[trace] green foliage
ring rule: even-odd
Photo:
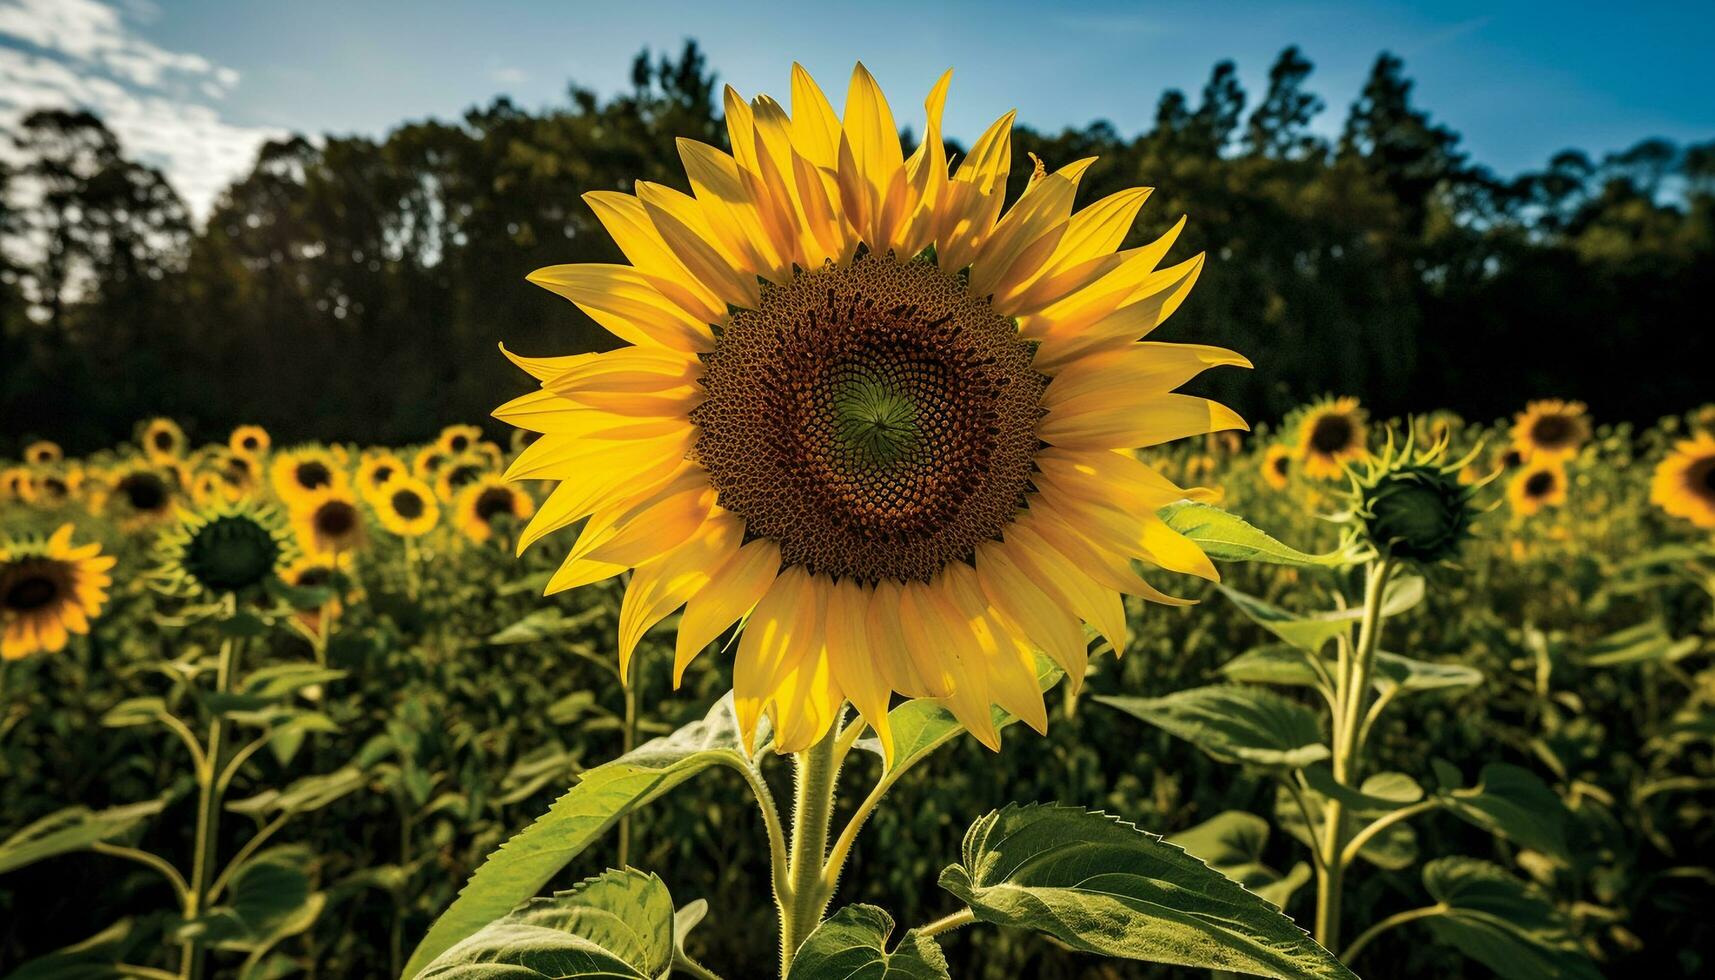
[[[1194,744],[1216,758],[1265,767],[1298,768],[1329,756],[1316,715],[1296,702],[1265,689],[1232,685],[1190,689],[1151,699],[1099,697],[1094,700],[1119,709]]]
[[[1425,887],[1440,905],[1436,914],[1425,919],[1425,925],[1443,942],[1486,965],[1498,975],[1526,980],[1563,978],[1595,980],[1600,975],[1579,946],[1565,917],[1535,888],[1490,863],[1466,858],[1451,857],[1429,862],[1422,871]]]
[[[852,980],[950,980],[947,963],[938,945],[930,938],[909,931],[890,953],[885,946],[894,926],[893,919],[883,909],[860,904],[840,909],[814,930],[800,948],[786,980],[817,980],[836,977]]]
[[[972,908],[981,922],[1043,931],[1073,948],[1110,956],[1277,977],[1350,977],[1354,976],[1273,906],[1164,840],[1108,815],[1057,805],[1010,806],[979,819],[966,834],[961,862],[944,870],[940,884]]]

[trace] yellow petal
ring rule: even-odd
[[[794,63],[792,67],[791,93],[793,142],[799,153],[803,155],[813,167],[831,170],[837,165],[841,124],[825,95],[815,81],[801,65]]]
[[[1042,440],[1058,446],[1087,449],[1107,449],[1148,447],[1194,435],[1233,429],[1248,429],[1246,423],[1230,409],[1209,399],[1177,394],[1149,394],[1141,397],[1117,399],[1104,404],[1080,404],[1076,410],[1053,410],[1039,423],[1038,432]]]
[[[937,689],[919,675],[909,652],[907,639],[901,617],[901,596],[903,588],[899,583],[884,579],[875,584],[869,596],[865,634],[870,642],[875,665],[892,689],[909,698],[936,697],[946,693],[944,688]]]
[[[975,570],[960,561],[947,565],[944,575],[946,593],[969,623],[986,662],[986,684],[989,698],[994,702],[1041,734],[1046,734],[1047,714],[1030,649],[1003,624],[996,609],[981,590]]]
[[[705,322],[719,322],[727,311],[716,295],[686,268],[658,233],[639,198],[615,191],[594,191],[584,194],[583,198],[628,260],[658,290],[696,319]]]
[[[876,734],[881,743],[886,764],[891,766],[894,756],[892,733],[888,720],[891,690],[883,671],[877,668],[867,632],[869,593],[864,587],[849,579],[833,584],[827,595],[824,636],[830,667],[834,680]]]
[[[927,583],[910,581],[903,584],[898,596],[897,619],[904,641],[903,646],[913,674],[930,697],[945,698],[954,694],[955,664],[946,656],[943,618]]]
[[[743,533],[743,523],[728,514],[712,517],[698,533],[669,553],[636,568],[621,604],[619,616],[618,657],[622,682],[628,682],[629,664],[639,642],[646,631],[689,600],[709,582],[711,570],[724,564],[739,548]]]
[[[1075,564],[1034,533],[1015,522],[1005,533],[1005,542],[1013,547],[1008,551],[1032,580],[1094,627],[1116,651],[1124,651],[1129,641],[1129,631],[1118,592],[1098,585]]]
[[[1050,373],[1070,360],[1094,349],[1122,346],[1146,336],[1175,312],[1194,286],[1204,263],[1204,256],[1200,254],[1185,262],[1152,275],[1115,311],[1075,333],[1056,327],[1043,339],[1035,362]]]
[[[912,584],[920,585],[917,614],[923,618],[922,636],[916,642],[924,654],[918,657],[920,669],[925,656],[932,657],[936,667],[947,680],[948,692],[941,700],[966,729],[991,750],[998,750],[1000,741],[991,712],[987,659],[980,646],[981,623],[957,605],[948,591],[943,576],[929,584],[911,583],[906,587],[909,598]],[[911,621],[906,619],[909,636]]]
[[[695,197],[716,236],[722,240],[728,250],[745,260],[748,272],[779,283],[790,278],[790,263],[776,251],[772,242],[764,232],[736,162],[731,156],[707,144],[681,138],[676,143]]]
[[[753,748],[755,729],[764,709],[774,699],[779,683],[807,652],[807,647],[816,639],[819,613],[812,603],[814,597],[809,574],[800,566],[793,565],[780,573],[748,618],[740,638],[733,668],[735,714],[747,749]]]
[[[881,226],[885,201],[897,180],[900,184],[899,195],[903,194],[903,154],[896,125],[883,93],[866,68],[860,63],[854,67],[848,91],[839,152],[839,182],[847,214],[873,249],[885,249],[889,241],[887,230]]]
[[[812,576],[802,604],[818,613],[811,632],[803,634],[804,651],[775,683],[770,713],[775,729],[775,751],[782,755],[804,751],[824,737],[837,719],[844,700],[843,693],[833,677],[825,637],[825,607],[832,583],[826,576]]]
[[[730,626],[751,612],[773,583],[779,572],[780,554],[777,546],[771,541],[759,538],[743,545],[711,578],[710,583],[688,602],[679,626],[675,652],[674,683],[677,687],[686,668],[711,641]]]
[[[1075,411],[1075,406],[1131,393],[1165,393],[1180,386],[1206,369],[1217,366],[1252,367],[1247,358],[1229,350],[1201,345],[1142,342],[1088,354],[1069,362],[1056,374],[1044,393],[1043,403],[1048,409],[1063,408]]]
[[[569,299],[605,329],[631,344],[664,347],[692,353],[713,351],[713,336],[707,324],[697,320],[663,295],[632,267],[591,263],[554,266],[537,270],[527,277],[529,281]]]
[[[1065,671],[1074,692],[1081,686],[1087,666],[1087,644],[1077,619],[1060,603],[1051,598],[1025,575],[1009,552],[1009,547],[998,541],[987,541],[976,548],[976,569],[979,585],[992,606],[1013,631],[1025,636]]]
[[[640,186],[642,205],[651,223],[668,247],[696,280],[703,284],[723,303],[754,309],[758,302],[759,290],[749,261],[731,257],[731,253],[715,244],[717,238],[707,222],[697,223],[684,207],[684,201],[663,190]]]
[[[616,525],[613,534],[590,551],[589,557],[596,561],[635,565],[647,562],[682,543],[700,530],[709,519],[714,508],[715,494],[704,478],[702,487],[683,488],[635,511],[628,519]]]

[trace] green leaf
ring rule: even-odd
[[[1665,623],[1657,619],[1609,634],[1591,643],[1575,657],[1586,667],[1610,667],[1654,661],[1675,662],[1695,652],[1700,643],[1698,637],[1690,636],[1678,641],[1673,639]]]
[[[730,694],[714,705],[705,719],[647,743],[617,759],[590,770],[541,817],[490,854],[414,951],[404,973],[413,977],[440,954],[538,892],[559,871],[617,823],[621,817],[669,791],[713,765],[750,766],[737,727]]]
[[[1510,980],[1597,980],[1601,977],[1574,936],[1569,922],[1535,886],[1512,876],[1491,863],[1463,857],[1446,857],[1429,862],[1422,871],[1426,888],[1446,910],[1423,921],[1438,939]]]
[[[1229,562],[1256,562],[1302,567],[1341,567],[1352,563],[1352,554],[1347,548],[1321,555],[1312,555],[1286,545],[1234,514],[1209,504],[1185,500],[1168,505],[1157,512],[1164,522],[1194,542],[1213,560]]]
[[[909,931],[892,953],[886,952],[885,943],[894,926],[892,918],[882,909],[870,905],[856,904],[841,909],[818,926],[799,946],[786,980],[822,980],[827,977],[848,980],[950,980],[948,965],[938,944],[931,938]]]
[[[1309,660],[1313,655],[1291,644],[1279,643],[1256,648],[1239,655],[1217,668],[1230,682],[1259,683],[1298,687],[1320,687],[1320,679]]]
[[[239,686],[239,694],[268,699],[281,698],[313,685],[322,684],[341,679],[347,675],[346,671],[321,667],[313,664],[279,664],[259,668],[245,676]]]
[[[330,773],[308,776],[296,780],[283,790],[269,789],[249,798],[226,803],[226,810],[255,816],[271,816],[282,812],[299,813],[317,810],[363,787],[369,777],[354,766],[347,766]]]
[[[1361,606],[1301,616],[1286,611],[1263,600],[1224,586],[1217,587],[1249,618],[1285,642],[1313,654],[1330,640],[1348,630],[1351,624],[1361,619],[1363,614]],[[1399,575],[1390,580],[1384,593],[1381,614],[1385,617],[1397,616],[1413,608],[1424,599],[1426,592],[1424,578],[1413,575]]]
[[[312,926],[325,904],[326,896],[314,890],[306,869],[313,860],[308,850],[299,844],[266,850],[249,859],[232,877],[228,902],[178,926],[173,938],[239,951],[261,951]]]
[[[1275,818],[1277,826],[1308,847],[1318,847],[1323,837],[1325,797],[1310,788],[1299,790],[1309,814],[1309,823],[1287,787],[1279,786],[1275,803]],[[1369,840],[1359,852],[1359,856],[1370,863],[1387,870],[1401,870],[1416,863],[1419,853],[1415,830],[1404,821],[1386,828]]]
[[[1423,661],[1384,651],[1377,651],[1372,685],[1384,692],[1394,689],[1407,693],[1473,687],[1482,683],[1484,676],[1480,670],[1464,665]]]
[[[666,976],[674,955],[674,909],[669,891],[657,876],[628,869],[610,870],[548,898],[535,898],[493,921],[445,951],[415,976],[424,980],[524,980],[535,977],[569,980],[582,977],[654,979]]]
[[[1327,766],[1319,765],[1304,769],[1305,781],[1321,796],[1338,800],[1356,814],[1377,815],[1399,809],[1420,801],[1424,794],[1422,788],[1409,776],[1396,772],[1377,773],[1369,777],[1357,788],[1348,787],[1336,781],[1331,770]]]
[[[163,699],[158,697],[137,697],[123,700],[107,711],[101,718],[101,724],[106,727],[118,728],[139,726],[152,723],[169,714]]]
[[[939,883],[970,906],[980,922],[1042,931],[1074,949],[1124,958],[1277,977],[1355,977],[1278,909],[1159,837],[1109,816],[1067,805],[1009,805],[978,820],[965,835],[961,862],[943,870]]]
[[[1193,744],[1220,760],[1273,768],[1296,768],[1327,758],[1330,750],[1323,743],[1317,715],[1306,706],[1267,689],[1234,685],[1218,685],[1179,691],[1158,698],[1098,697],[1094,700],[1131,714]]]
[[[1380,692],[1410,693],[1471,687],[1481,684],[1485,676],[1474,668],[1463,665],[1422,661],[1385,651],[1377,651],[1372,685]],[[1320,680],[1310,661],[1314,654],[1291,644],[1273,644],[1249,650],[1218,668],[1225,677],[1232,681],[1306,687],[1320,687]]]
[[[888,716],[895,746],[895,758],[889,771],[899,771],[907,768],[954,738],[966,729],[938,700],[917,699],[905,702],[889,711]],[[1037,656],[1036,661],[1039,688],[1046,693],[1063,677],[1063,672],[1045,657]],[[998,732],[1017,721],[1016,717],[997,707],[991,707],[991,717]],[[881,756],[883,751],[879,739],[874,736],[858,740],[855,746]]]
[[[1168,843],[1181,847],[1189,854],[1264,898],[1277,907],[1284,907],[1293,892],[1308,880],[1310,868],[1300,861],[1287,875],[1282,875],[1262,862],[1262,855],[1270,834],[1269,824],[1264,818],[1245,811],[1226,811],[1205,822],[1166,839]]]
[[[688,936],[706,917],[708,909],[708,901],[699,898],[678,909],[673,915],[673,941],[674,953],[677,960],[690,960],[684,945]]]
[[[138,943],[140,931],[131,919],[122,919],[88,938],[27,962],[5,975],[7,980],[113,980],[134,975],[122,971],[118,965]],[[154,932],[151,938],[158,938],[158,932]]]
[[[1489,763],[1481,769],[1478,786],[1470,789],[1452,789],[1440,795],[1447,809],[1470,823],[1524,846],[1563,859],[1570,857],[1565,837],[1565,827],[1570,814],[1561,798],[1536,775],[1520,767],[1502,763]]]
[[[126,835],[145,820],[161,812],[167,802],[163,798],[97,811],[81,806],[65,808],[24,827],[0,843],[0,874],[52,857],[79,850]]]

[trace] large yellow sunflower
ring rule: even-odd
[[[1315,478],[1335,478],[1344,474],[1346,464],[1363,458],[1367,452],[1367,416],[1355,397],[1324,398],[1306,409],[1298,425],[1298,454],[1302,461],[1305,475]]]
[[[138,441],[150,461],[163,464],[178,460],[185,452],[188,442],[182,428],[170,418],[157,417],[144,424]]]
[[[851,700],[890,751],[889,696],[938,697],[988,746],[999,744],[989,707],[997,703],[1041,730],[1047,722],[1032,654],[1043,650],[1078,681],[1086,669],[1085,621],[1122,651],[1128,639],[1121,593],[1179,603],[1140,578],[1131,561],[1216,579],[1206,555],[1156,517],[1156,508],[1187,495],[1130,451],[1245,424],[1225,406],[1172,391],[1208,366],[1248,363],[1225,349],[1141,341],[1188,295],[1204,257],[1162,266],[1182,224],[1145,246],[1120,249],[1149,189],[1126,189],[1073,212],[1085,159],[1035,177],[1009,209],[1002,206],[1012,160],[1010,112],[991,126],[952,171],[940,129],[950,72],[929,93],[923,142],[906,158],[884,94],[861,64],[853,73],[842,119],[802,67],[792,70],[792,114],[767,96],[747,103],[729,88],[724,102],[733,155],[688,139],[678,142],[692,194],[641,181],[634,196],[598,190],[584,196],[630,263],[546,267],[529,279],[567,298],[629,345],[608,353],[514,360],[543,387],[496,410],[499,419],[544,433],[511,464],[510,478],[560,480],[520,539],[521,548],[560,528],[586,521],[549,592],[635,570],[621,605],[618,658],[624,672],[643,632],[683,606],[674,674],[747,613],[732,672],[739,721],[748,740],[766,712],[780,752],[803,750],[828,732],[842,701]]]
[[[349,483],[343,465],[331,450],[315,446],[304,446],[281,452],[275,455],[270,468],[270,480],[276,494],[291,507],[325,489],[344,490]]]
[[[418,538],[433,529],[439,520],[440,509],[433,490],[426,483],[400,471],[386,482],[370,499],[380,522],[389,532],[402,537]]]
[[[15,661],[39,652],[57,652],[65,647],[69,634],[88,634],[91,619],[99,615],[106,602],[115,557],[101,555],[99,543],[72,546],[73,525],[65,523],[45,541],[24,541],[0,544],[0,658]]]
[[[1651,486],[1651,501],[1670,515],[1687,519],[1699,528],[1715,528],[1715,434],[1702,432],[1689,439],[1678,442],[1671,453],[1656,467]]]
[[[312,556],[340,556],[356,551],[364,544],[366,533],[364,517],[355,495],[345,485],[328,485],[299,495],[290,507],[291,521],[299,547],[306,554]]]
[[[1547,507],[1557,507],[1564,504],[1567,498],[1567,477],[1562,464],[1557,461],[1533,460],[1517,472],[1507,484],[1507,498],[1513,513],[1523,516],[1533,515]]]
[[[468,538],[479,543],[493,539],[497,522],[504,520],[519,522],[530,518],[536,511],[534,502],[522,490],[508,485],[505,479],[495,474],[485,474],[478,477],[459,491],[453,501],[452,523]]]
[[[1523,460],[1546,462],[1563,461],[1574,457],[1590,435],[1590,427],[1584,403],[1570,402],[1555,399],[1530,402],[1522,412],[1516,414],[1511,431],[1511,443]]]
[[[258,460],[266,455],[271,445],[271,439],[267,430],[258,425],[240,425],[233,430],[229,438],[229,447],[232,453],[247,459]]]

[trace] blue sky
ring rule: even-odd
[[[802,60],[838,101],[854,60],[863,59],[888,90],[902,123],[919,116],[922,95],[942,69],[956,69],[947,127],[966,141],[993,117],[1016,106],[1023,122],[1045,129],[1106,119],[1128,134],[1146,127],[1163,88],[1199,90],[1215,60],[1233,58],[1254,101],[1277,51],[1296,42],[1317,66],[1310,85],[1330,104],[1317,128],[1334,132],[1379,50],[1403,56],[1420,105],[1462,134],[1473,157],[1506,174],[1537,165],[1568,145],[1604,153],[1650,135],[1695,142],[1715,137],[1715,3],[1366,3],[1343,1],[1287,3],[913,3],[882,0],[840,5],[684,2],[443,2],[139,0],[0,0],[0,116],[46,102],[83,103],[103,112],[134,151],[162,165],[199,211],[225,181],[247,168],[259,139],[288,131],[380,134],[404,119],[450,116],[503,92],[530,108],[561,102],[568,79],[606,93],[627,85],[629,60],[641,46],[676,52],[687,36],[699,39],[722,78],[746,94],[785,92],[789,62]]]

